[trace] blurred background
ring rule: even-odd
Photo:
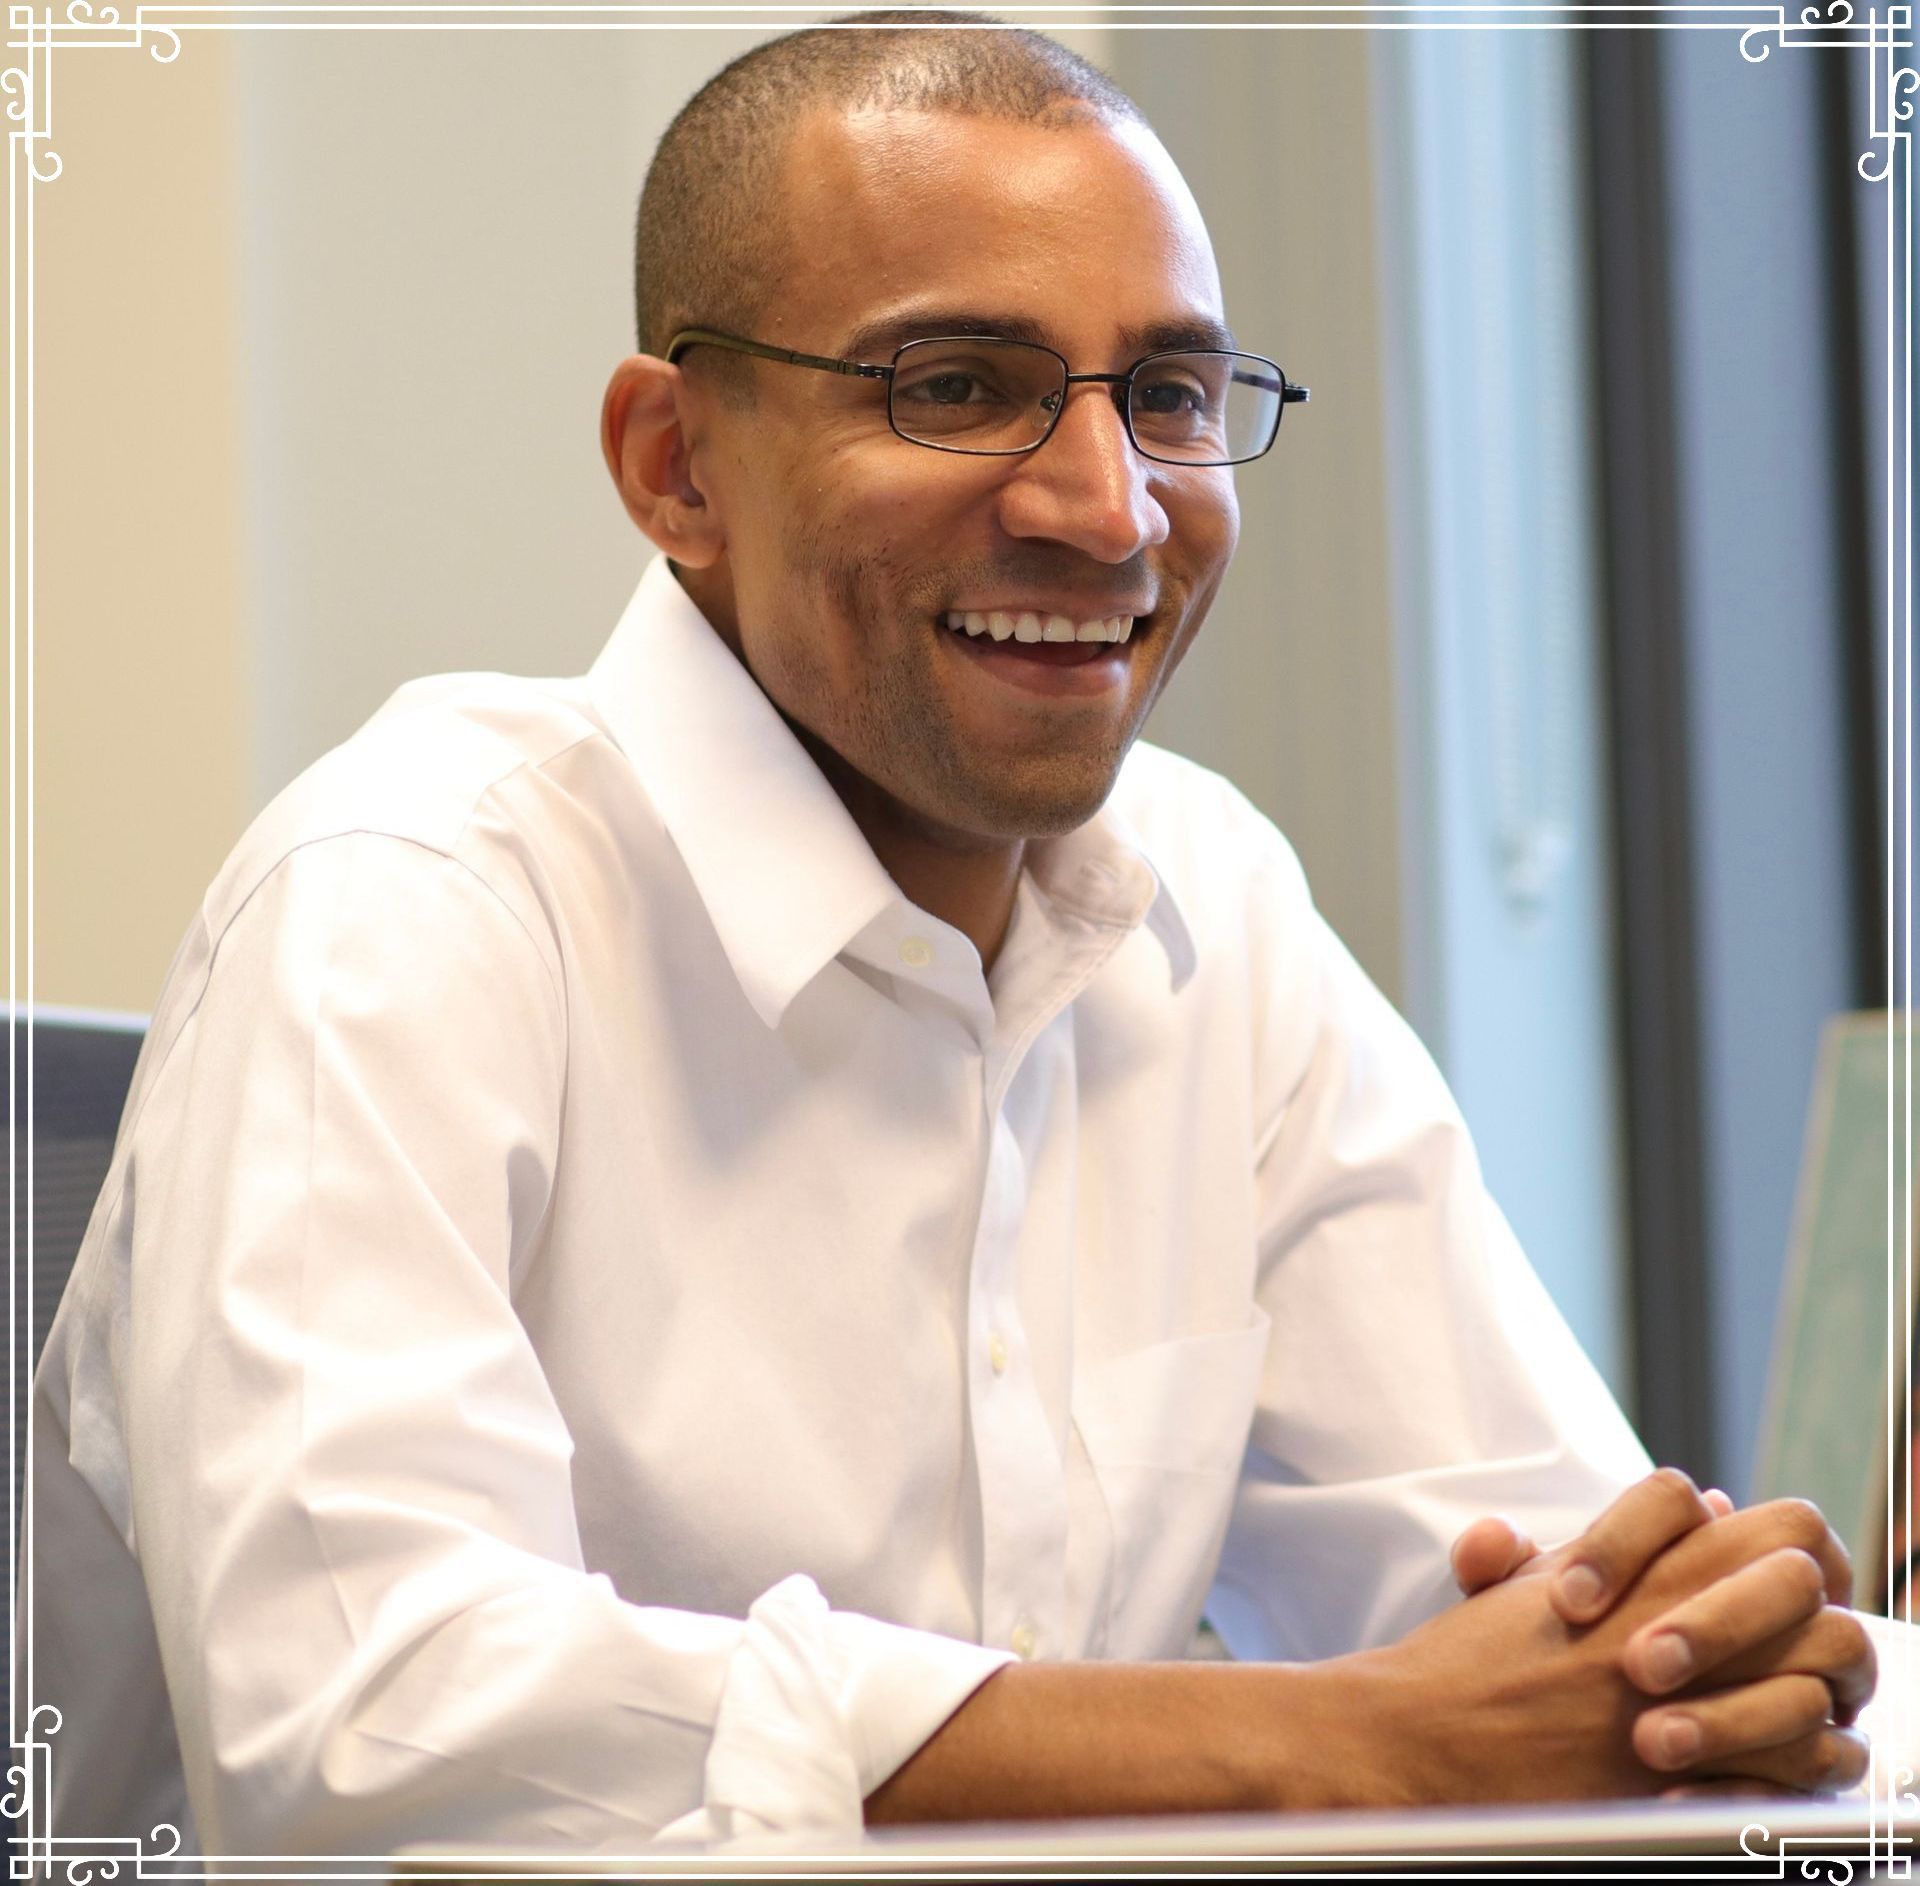
[[[1213,619],[1149,732],[1233,776],[1295,841],[1324,910],[1440,1058],[1475,1131],[1493,1187],[1550,1287],[1657,1454],[1742,1493],[1751,1469],[1818,1029],[1827,1014],[1886,1002],[1889,724],[1887,194],[1855,171],[1869,143],[1865,54],[1781,48],[1749,64],[1732,32],[1150,31],[1116,21],[1060,33],[1135,94],[1185,169],[1213,229],[1237,334],[1313,389],[1267,461],[1242,469],[1243,548]],[[634,199],[658,132],[706,75],[763,35],[705,25],[657,31],[191,33],[172,66],[132,54],[64,58],[55,131],[65,173],[37,194],[36,1000],[147,1011],[202,888],[251,815],[410,675],[457,668],[576,673],[595,655],[647,558],[600,465],[596,415],[607,371],[632,345],[628,252]]]

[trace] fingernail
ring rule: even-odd
[[[1662,1631],[1650,1639],[1642,1654],[1643,1665],[1654,1682],[1664,1689],[1677,1686],[1693,1669],[1693,1658],[1688,1643],[1678,1632]]]
[[[1702,1743],[1702,1733],[1697,1723],[1686,1717],[1672,1717],[1663,1724],[1657,1734],[1657,1743],[1662,1759],[1670,1766],[1680,1766],[1698,1756]]]
[[[1576,1611],[1587,1611],[1599,1604],[1604,1592],[1603,1580],[1595,1569],[1583,1563],[1576,1563],[1564,1569],[1559,1577],[1559,1587],[1563,1600]]]

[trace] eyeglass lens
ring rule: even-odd
[[[905,438],[948,449],[992,454],[1029,450],[1048,433],[1067,388],[1065,364],[1053,351],[1024,342],[980,338],[913,342],[897,354],[890,389],[892,423]],[[1136,443],[1146,455],[1172,463],[1219,464],[1257,457],[1271,445],[1281,409],[1283,381],[1263,357],[1218,351],[1155,354],[1134,370],[1127,410]]]

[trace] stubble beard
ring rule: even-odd
[[[825,665],[806,651],[808,697],[831,704],[834,734],[815,723],[812,732],[924,827],[954,842],[985,845],[1063,835],[1084,825],[1104,805],[1137,727],[1090,747],[1083,735],[1068,752],[1032,752],[1013,760],[971,746],[937,679],[935,636],[955,633],[932,619],[940,597],[955,593],[952,580],[902,582],[882,559],[818,558],[809,572],[829,608],[872,650],[892,649],[889,659],[862,669],[864,685],[854,694],[834,693]]]

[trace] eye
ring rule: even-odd
[[[980,407],[986,405],[1024,405],[1038,389],[1028,384],[1036,375],[1012,349],[995,354],[973,345],[960,351],[928,345],[925,351],[913,350],[901,359],[893,377],[893,399],[921,407]]]
[[[981,356],[977,349],[964,356],[934,354],[902,363],[894,378],[894,399],[925,407],[959,408],[1017,403],[1024,389],[1010,384],[1009,363]]]
[[[912,396],[940,405],[959,405],[967,403],[980,386],[974,375],[953,371],[949,371],[920,381],[909,390]]]
[[[1028,344],[980,337],[939,339],[910,344],[896,358],[891,393],[891,413],[895,429],[910,438],[932,443],[956,443],[989,450],[1022,450],[1045,432],[1050,411],[1044,402],[1058,399],[1064,374],[1057,356]]]
[[[1162,375],[1149,380],[1136,381],[1133,396],[1136,411],[1159,417],[1172,417],[1184,414],[1199,414],[1208,411],[1210,401],[1206,388],[1193,381],[1178,377]]]
[[[1144,363],[1132,382],[1129,415],[1136,439],[1150,451],[1173,452],[1198,458],[1224,456],[1231,356],[1210,351],[1166,356]]]

